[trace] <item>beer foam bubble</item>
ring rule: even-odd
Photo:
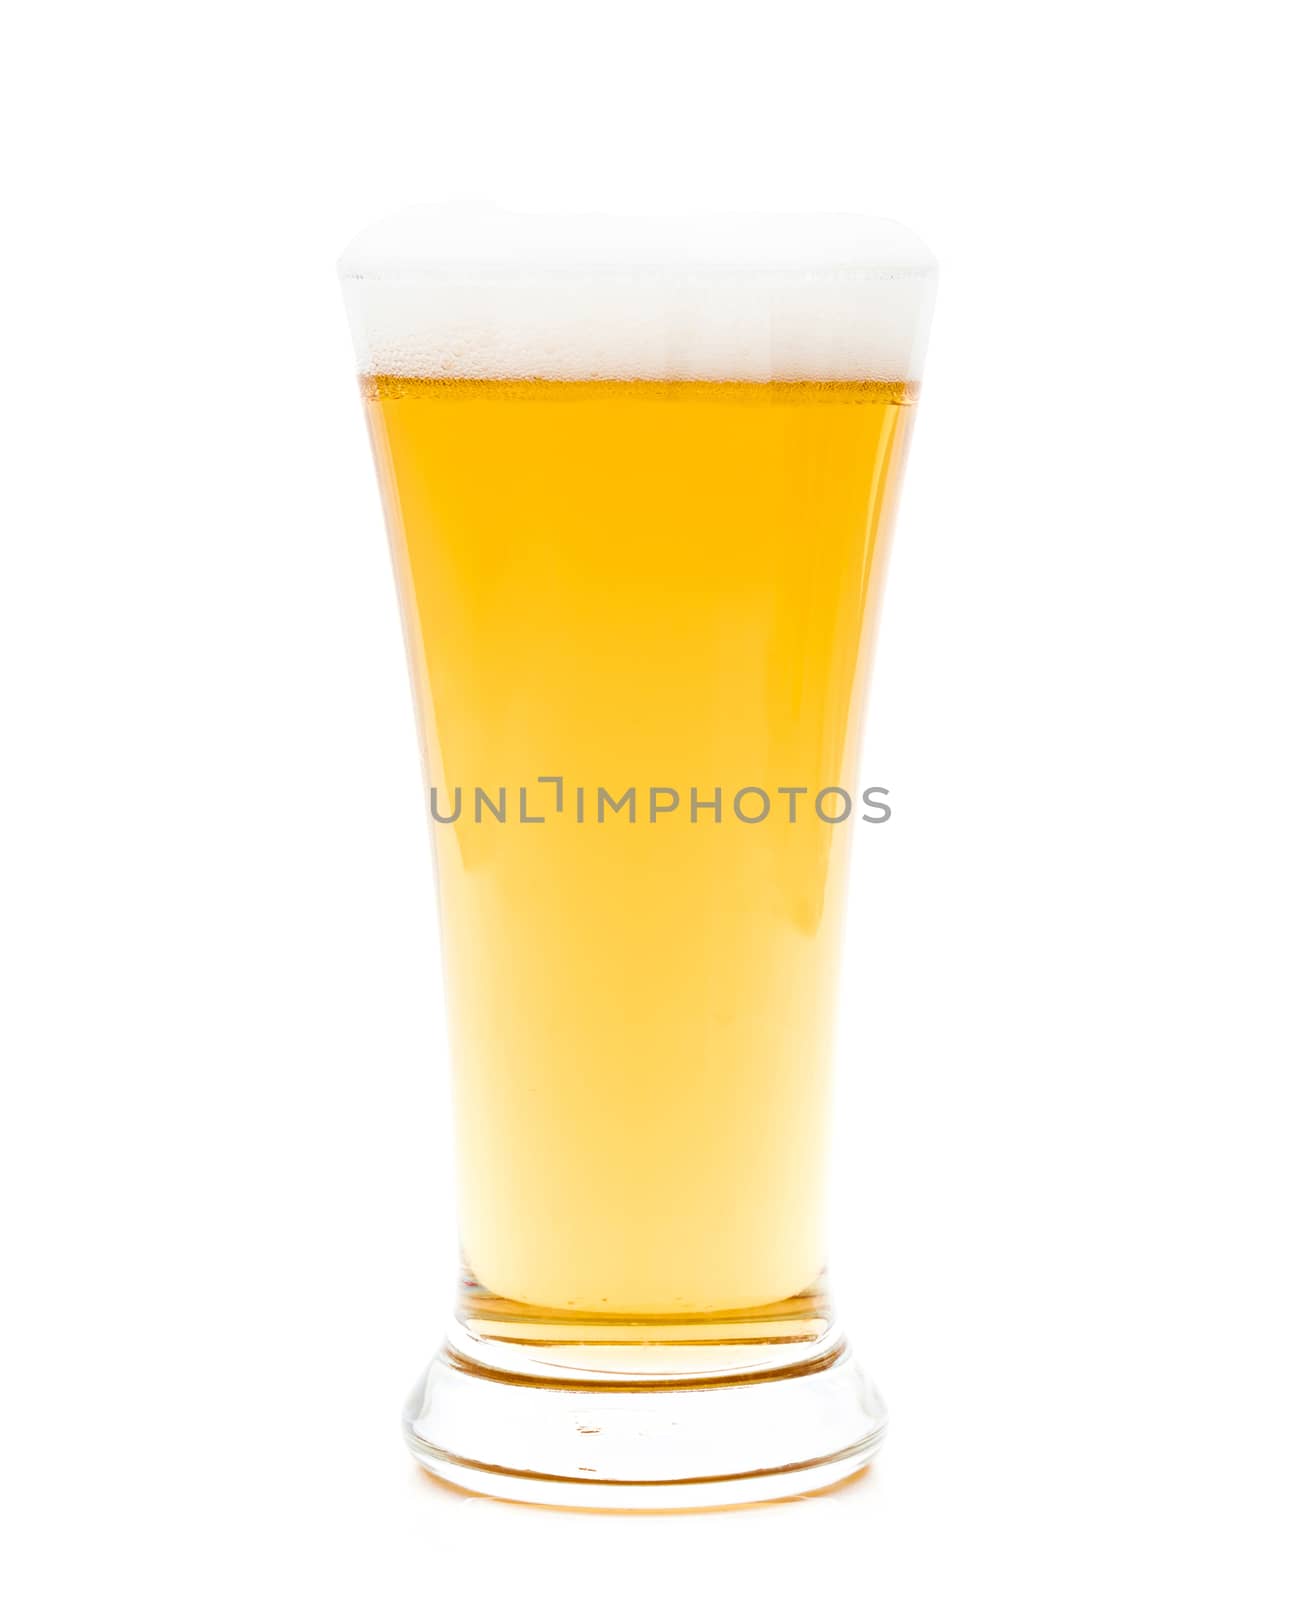
[[[363,230],[338,262],[361,373],[411,377],[765,381],[916,380],[921,372],[935,289],[935,260],[914,234],[894,222],[858,216],[553,217],[434,207],[406,212]]]

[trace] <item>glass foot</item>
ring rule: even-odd
[[[580,1345],[509,1349],[499,1340],[480,1338],[461,1322],[419,1382],[405,1409],[406,1442],[424,1469],[456,1486],[500,1498],[569,1507],[655,1510],[730,1505],[788,1497],[834,1484],[858,1471],[877,1451],[886,1425],[885,1407],[835,1329],[803,1344],[698,1343],[696,1354],[679,1345],[607,1346]]]

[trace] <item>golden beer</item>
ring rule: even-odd
[[[908,383],[516,382],[439,381],[372,375],[363,382],[391,532],[430,778],[449,823],[434,822],[455,1092],[462,1242],[471,1273],[494,1295],[569,1312],[700,1315],[784,1300],[810,1288],[824,1265],[821,1207],[833,1005],[850,828],[818,817],[811,797],[830,786],[853,790],[861,694],[913,394]],[[748,786],[773,799],[761,823],[740,820],[731,799]],[[505,823],[472,797],[508,790]],[[651,816],[651,790],[675,791],[681,803]],[[596,788],[634,803],[597,814]]]
[[[433,212],[394,219],[360,235],[341,265],[410,657],[437,871],[455,1120],[457,1194],[466,1279],[446,1340],[405,1408],[406,1442],[425,1468],[468,1489],[551,1503],[659,1508],[769,1498],[835,1482],[871,1457],[883,1433],[884,1409],[835,1324],[824,1289],[824,1189],[833,1025],[849,851],[855,830],[889,813],[858,777],[858,744],[875,622],[933,300],[934,262],[906,229],[864,218],[552,219]]]

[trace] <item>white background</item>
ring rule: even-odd
[[[2,655],[4,698],[3,1522],[11,1595],[308,1596],[853,1592],[891,1598],[1308,1595],[1308,1177],[1310,393],[1307,57],[1294,4],[807,3],[234,3],[24,6],[8,24],[0,103],[6,155]],[[843,1312],[893,1412],[879,1467],[842,1493],[765,1510],[677,1518],[565,1515],[464,1498],[423,1478],[402,1449],[396,1417],[451,1302],[451,1249],[436,922],[403,653],[333,261],[358,226],[402,204],[468,194],[530,208],[871,210],[910,223],[941,256],[942,291],[885,610],[864,773],[893,790],[894,821],[858,838],[835,1169],[834,1264]]]

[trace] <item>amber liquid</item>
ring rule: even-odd
[[[700,1318],[800,1296],[820,1274],[831,1035],[848,850],[857,822],[819,821],[811,797],[828,785],[854,792],[862,695],[914,386],[883,383],[450,382],[381,376],[363,380],[405,620],[429,784],[448,823],[434,822],[454,1085],[461,1236],[469,1268],[492,1295],[576,1316]],[[774,797],[766,821],[739,821],[730,800],[748,785]],[[597,786],[636,803],[598,821]],[[651,789],[678,791],[679,808],[650,819]],[[474,803],[475,786],[505,801],[506,822]],[[689,807],[692,787],[705,802],[721,789],[721,818]],[[792,823],[782,788],[803,789]]]

